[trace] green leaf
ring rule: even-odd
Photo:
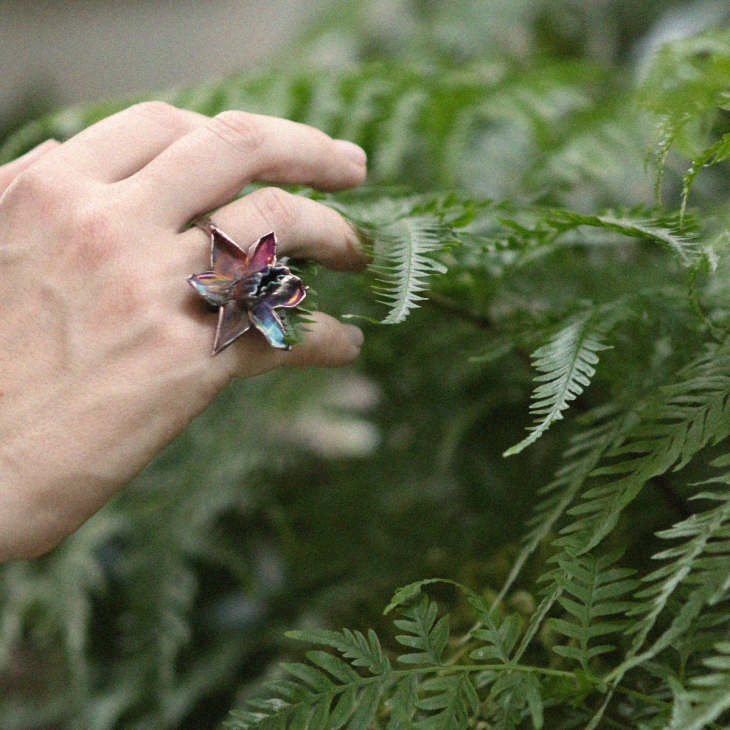
[[[614,308],[608,317],[590,311],[576,316],[545,345],[537,349],[532,355],[534,368],[542,374],[534,379],[539,383],[533,394],[534,403],[530,406],[531,412],[540,419],[538,424],[530,429],[531,434],[519,443],[504,452],[504,456],[516,455],[539,438],[555,421],[563,418],[563,413],[572,401],[589,385],[599,359],[596,353],[607,348],[602,342],[608,330],[621,316]]]

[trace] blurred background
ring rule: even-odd
[[[50,108],[126,94],[158,90],[182,83],[190,84],[272,61],[281,62],[279,55],[330,0],[278,0],[274,3],[263,0],[129,0],[0,0],[0,43],[2,62],[0,81],[0,134]]]
[[[267,64],[287,64],[286,54],[325,25],[347,28],[355,34],[323,34],[308,60],[320,63],[350,63],[366,47],[399,44],[413,29],[413,17],[447,15],[434,0],[297,0],[103,0],[0,0],[0,42],[2,65],[0,80],[0,138],[28,119],[52,108],[132,93],[149,92],[181,84],[193,84],[225,74]],[[647,30],[657,40],[692,32],[720,20],[728,11],[724,0],[695,0],[686,4],[664,0],[636,3],[609,0],[557,0],[552,6],[556,7],[557,31],[569,41],[583,34],[586,21],[604,32],[591,34],[592,55],[611,60],[618,44],[641,51],[633,42],[648,43]],[[488,41],[499,35],[503,44],[516,51],[529,45],[521,20],[550,11],[551,3],[528,0],[485,0],[454,4],[455,28],[466,7],[475,6],[484,22],[476,27]]]

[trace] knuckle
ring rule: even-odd
[[[190,120],[190,112],[178,108],[165,102],[157,100],[148,100],[136,104],[128,108],[127,112],[137,116],[141,116],[159,126],[167,129],[171,129],[177,132],[182,133],[189,131],[191,125]]]
[[[277,187],[265,187],[250,194],[249,198],[259,214],[269,227],[274,230],[285,230],[293,228],[299,216],[299,211],[296,196]]]
[[[157,100],[148,100],[134,104],[128,108],[128,112],[161,121],[165,122],[173,119],[180,114],[180,110],[173,106],[165,102]]]
[[[68,228],[75,242],[80,246],[100,249],[102,251],[108,250],[112,232],[112,219],[102,202],[95,200],[82,205],[77,205],[69,216]]]
[[[68,194],[64,181],[61,176],[51,174],[40,161],[17,175],[4,193],[2,199],[5,208],[29,205],[37,209],[52,210],[61,204]]]
[[[256,115],[236,110],[227,110],[213,117],[208,127],[211,132],[238,150],[248,153],[258,151],[265,143],[265,133]]]

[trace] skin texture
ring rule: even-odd
[[[338,271],[359,271],[368,263],[349,224],[333,210],[275,187],[265,187],[233,202],[228,202],[251,181],[275,184],[305,184],[327,191],[360,185],[366,174],[365,153],[358,147],[294,122],[231,110],[210,118],[155,102],[139,104],[99,122],[63,144],[50,141],[0,169],[0,547],[0,560],[42,555],[85,521],[197,416],[233,377],[251,377],[281,366],[341,366],[356,358],[363,340],[361,330],[319,313],[303,341],[288,351],[272,349],[253,328],[215,358],[210,353],[216,318],[184,280],[209,265],[209,237],[188,222],[209,211],[217,225],[244,246],[274,229],[281,254],[310,257]]]

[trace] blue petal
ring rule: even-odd
[[[230,292],[234,281],[228,278],[211,271],[191,275],[187,280],[191,285],[207,302],[213,306],[222,306],[230,297]]]
[[[267,302],[263,301],[255,305],[249,312],[249,318],[251,322],[264,336],[272,347],[279,349],[288,350],[291,346],[285,341],[286,333],[283,323],[280,318],[271,306]]]

